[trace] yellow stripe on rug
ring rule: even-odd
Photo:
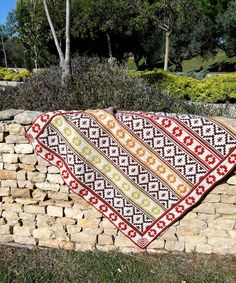
[[[144,193],[136,188],[123,174],[121,174],[113,164],[109,163],[105,157],[101,154],[84,139],[66,120],[63,116],[57,116],[52,119],[51,123],[55,128],[67,141],[74,150],[80,155],[90,164],[94,167],[109,180],[111,181],[113,185],[117,188],[129,199],[153,218],[156,219],[164,210],[153,200]]]
[[[190,191],[191,187],[178,175],[167,165],[160,160],[151,150],[132,135],[114,118],[114,116],[103,110],[86,110],[85,112],[93,116],[100,124],[104,126],[109,133],[125,148],[140,162],[147,168],[166,183],[178,196],[182,197],[186,195]]]

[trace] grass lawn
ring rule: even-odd
[[[184,60],[182,63],[183,71],[188,71],[200,69],[201,65],[203,68],[203,69],[207,68],[211,65],[217,62],[225,61],[230,62],[234,62],[236,61],[236,57],[228,58],[225,53],[226,52],[221,51],[217,53],[216,56],[208,59],[207,60],[199,56],[193,58],[189,60]]]
[[[114,282],[121,283],[125,282],[130,283],[134,282],[161,283],[192,283],[197,282],[201,283],[236,282],[236,258],[229,256],[205,255],[177,253],[179,254],[159,254],[154,256],[145,254],[133,255],[125,255],[115,252],[110,253],[98,252],[79,252],[58,250],[46,249],[34,249],[30,250],[21,248],[9,247],[1,245],[0,248],[0,283],[13,282],[28,283],[45,282],[81,282],[85,283],[89,282],[93,283]]]

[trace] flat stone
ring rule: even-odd
[[[35,189],[32,194],[33,198],[38,199],[36,200],[41,200],[41,201],[45,200],[45,199],[47,195],[47,193],[44,193],[46,192],[40,189]]]
[[[226,180],[227,184],[232,185],[236,185],[236,175],[231,176],[227,181]]]
[[[185,246],[184,242],[180,241],[166,241],[165,245],[165,249],[169,251],[184,251]]]
[[[6,131],[11,133],[12,134],[23,135],[25,134],[25,130],[23,126],[16,124],[9,124],[8,126],[7,124]]]
[[[15,163],[19,162],[18,161],[18,155],[16,154],[2,154],[3,162],[10,163],[10,164]]]
[[[3,120],[8,120],[12,119],[17,115],[23,112],[25,110],[18,109],[20,110],[16,109],[7,109],[9,110],[0,111],[0,121]]]
[[[22,125],[28,125],[35,121],[38,117],[39,116],[44,113],[37,111],[25,111],[15,116],[14,121],[15,122]]]
[[[74,250],[74,243],[65,241],[61,241],[52,239],[45,240],[47,239],[39,239],[39,243],[38,244],[39,246],[43,246],[53,248],[55,248],[69,250]]]
[[[23,189],[15,188],[11,188],[11,195],[14,197],[25,198],[29,198],[31,197],[31,193],[30,189]]]
[[[25,136],[16,135],[10,134],[12,135],[8,135],[5,139],[5,142],[8,144],[25,144],[29,143],[28,139],[25,138]]]
[[[27,154],[33,153],[33,148],[31,144],[19,144],[15,145],[15,151],[16,153]]]
[[[0,180],[12,180],[16,179],[16,172],[14,171],[4,170],[0,170]]]
[[[58,207],[49,205],[47,208],[47,214],[51,216],[62,217],[63,217],[63,209],[62,207]]]
[[[0,143],[0,153],[14,153],[14,145],[10,144],[8,144]]]

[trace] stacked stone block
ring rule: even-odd
[[[183,251],[188,253],[194,251],[199,253],[236,254],[236,173],[232,174],[228,179],[215,187],[206,197],[203,202],[194,208],[180,220],[170,227],[159,237],[150,244],[146,250],[139,249],[134,243],[120,232],[99,212],[80,197],[69,190],[60,176],[58,169],[34,154],[33,149],[24,135],[25,129],[40,113],[20,110],[9,110],[0,112],[0,244],[35,246],[57,248],[80,251],[99,249],[105,251],[118,250],[124,252],[139,252],[146,251],[153,253]],[[234,126],[236,120],[226,119]]]

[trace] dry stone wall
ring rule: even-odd
[[[25,127],[31,123],[40,113],[20,110],[9,110],[0,112],[0,243],[3,244],[47,247],[81,251],[98,249],[103,251],[118,250],[124,252],[139,252],[143,251],[136,246],[95,209],[85,202],[82,198],[70,191],[63,182],[56,167],[52,166],[34,154],[32,147],[24,136]],[[236,173],[234,172],[228,179],[215,187],[206,197],[201,204],[197,206],[167,230],[157,239],[150,244],[146,250],[152,253],[179,251],[204,253],[231,254],[236,255]],[[236,120],[230,119],[223,119],[228,123],[236,129]]]

